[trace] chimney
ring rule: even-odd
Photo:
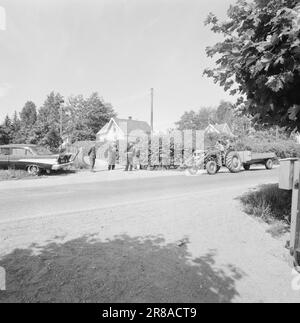
[[[130,116],[129,115],[128,120],[132,120],[132,116]]]

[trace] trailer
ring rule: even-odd
[[[250,170],[252,164],[253,165],[265,165],[266,169],[270,170],[272,169],[274,165],[274,161],[276,161],[277,157],[275,153],[257,153],[249,151],[240,151],[242,152],[238,152],[242,163],[243,167],[246,171]]]

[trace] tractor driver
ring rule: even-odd
[[[220,142],[222,141],[218,140],[215,146],[215,148],[222,152],[226,151],[225,150],[225,148],[224,145]]]

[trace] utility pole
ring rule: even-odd
[[[153,123],[154,123],[153,116],[154,100],[154,90],[155,89],[151,88],[151,131],[153,135],[154,126]]]
[[[62,105],[64,102],[64,100],[60,100],[62,101],[59,101],[60,115],[60,137],[62,140],[63,130],[63,109]]]

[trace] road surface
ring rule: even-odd
[[[278,171],[256,170],[238,174],[222,173],[215,176],[204,175],[188,177],[176,172],[167,172],[149,176],[146,172],[134,173],[86,173],[64,177],[4,183],[0,184],[0,264],[8,273],[8,291],[3,298],[7,301],[141,302],[296,302],[300,301],[300,292],[292,289],[292,283],[295,278],[289,265],[284,239],[276,239],[266,232],[267,225],[243,213],[238,197],[257,185],[278,182]]]

